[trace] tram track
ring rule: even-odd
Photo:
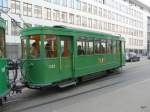
[[[57,98],[53,100],[50,100],[50,101],[35,105],[24,108],[23,109],[24,110],[28,110],[32,108],[37,108],[35,107],[41,106],[47,104],[49,104],[63,100],[73,97],[81,95],[88,93],[89,93],[102,89],[113,86],[118,84],[123,83],[123,81],[120,81],[116,82],[106,85],[98,87],[91,89],[86,90],[81,92],[78,92],[74,94],[68,95],[64,97]],[[88,85],[92,84],[92,80],[93,81],[97,80],[101,82],[108,81],[115,78],[120,76],[121,75],[116,75],[116,73],[112,73],[107,76],[101,76],[95,79],[90,80],[83,82],[82,82],[76,86],[80,88],[81,85],[81,87],[87,85],[88,82]],[[28,99],[24,97],[23,99],[21,98],[13,100],[10,100],[5,103],[6,104],[10,104],[10,105],[14,103],[15,102],[28,101]],[[20,110],[14,111],[10,111],[13,112],[18,112],[22,111],[22,109]],[[66,90],[65,90],[66,92],[68,91]]]
[[[45,101],[41,103],[29,106],[24,107],[20,109],[12,111],[10,112],[20,112],[25,111],[36,108],[42,106],[49,104],[55,103],[61,101],[65,100],[78,96],[85,94],[86,94],[96,91],[106,88],[115,86],[115,85],[123,83],[129,80],[127,79],[128,80],[124,80],[113,82],[113,83],[102,86],[97,87],[92,89],[89,89],[85,91],[80,92],[76,92],[75,94],[68,95],[63,97],[52,99],[54,100],[50,100],[45,102]],[[108,81],[117,77],[121,77],[123,75],[114,75],[117,73],[112,73],[114,74],[110,74],[108,77],[104,77],[99,80],[100,79],[98,79],[101,83],[101,81],[105,82],[103,81]],[[127,68],[126,67],[127,72],[131,70],[136,69],[141,66],[141,67],[143,67],[142,65],[146,64],[145,63],[143,64],[137,64],[131,67]],[[10,101],[7,103],[13,103],[13,100],[12,102]],[[18,100],[15,101],[22,101],[20,100],[22,99],[18,99]],[[24,101],[25,99],[21,100]],[[77,87],[80,87],[80,84],[79,86]],[[149,64],[148,62],[147,64]],[[81,85],[82,86],[82,83]],[[84,84],[83,85],[84,87]]]
[[[78,96],[89,93],[102,89],[113,86],[119,84],[123,83],[125,81],[117,81],[119,82],[114,82],[114,83],[103,86],[102,86],[85,91],[81,92],[80,92],[73,94],[63,97],[57,99],[57,98],[53,100],[48,101],[43,103],[41,103],[34,105],[23,108],[15,111],[10,111],[13,112],[20,112],[25,111],[36,108],[37,107],[39,107],[45,105],[54,103],[64,100],[72,98]]]

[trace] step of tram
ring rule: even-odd
[[[58,84],[58,87],[63,88],[74,85],[76,85],[78,83],[74,80],[70,80],[72,81],[66,81]]]

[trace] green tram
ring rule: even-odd
[[[7,94],[8,94],[10,90],[10,86],[8,73],[7,66],[7,61],[5,53],[5,28],[6,24],[4,20],[1,18],[0,19],[0,105],[2,105],[2,101],[4,97],[5,98]]]
[[[84,76],[88,76],[94,73],[115,69],[122,67],[125,63],[125,50],[124,52],[125,46],[125,39],[120,36],[116,36],[108,34],[101,33],[88,31],[79,29],[69,28],[61,26],[56,26],[52,27],[35,27],[24,29],[20,32],[21,36],[22,52],[21,67],[23,83],[30,88],[40,88],[55,85],[63,87],[67,85],[76,84],[78,80],[83,78]]]

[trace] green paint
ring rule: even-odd
[[[5,59],[5,55],[4,56],[0,57],[0,98],[6,96],[8,92],[10,89],[9,79],[8,75],[7,64],[7,60]],[[6,24],[4,20],[1,18],[0,19],[0,34],[1,32],[0,36],[1,34],[0,38],[4,38],[4,40],[2,39],[4,42],[5,43],[5,35],[4,37],[5,33],[5,28]],[[4,45],[0,45],[1,47],[2,49],[3,47],[3,53],[5,54],[5,44]]]
[[[7,75],[8,72],[6,66],[7,64],[6,59],[0,59],[0,97],[4,97],[6,95],[10,88],[10,86],[8,78],[8,73]]]
[[[22,60],[23,74],[23,78],[26,83],[31,86],[43,86],[53,84],[66,79],[76,78],[90,74],[97,72],[113,69],[121,67],[125,64],[125,60],[123,47],[121,43],[124,42],[124,38],[121,37],[97,32],[93,32],[82,30],[75,29],[71,28],[66,28],[46,27],[35,27],[31,28],[28,28],[21,31],[21,39],[27,39],[28,42],[29,40],[29,36],[32,35],[41,35],[41,42],[40,50],[42,51],[40,55],[40,58],[36,59],[32,59],[28,57],[23,59]],[[77,53],[77,48],[76,41],[78,37],[85,37],[93,39],[99,39],[97,38],[106,39],[111,39],[113,44],[112,45],[114,51],[117,47],[118,51],[117,53],[107,54],[98,54],[90,55],[78,56]],[[53,34],[57,35],[57,57],[55,58],[46,58],[44,54],[43,54],[45,50],[44,49],[43,36],[47,34]],[[65,37],[70,39],[69,50],[72,54],[68,57],[62,57],[61,54],[61,48],[60,44],[62,37]],[[27,48],[29,48],[29,43],[27,43]],[[116,45],[116,41],[118,41],[118,46]]]

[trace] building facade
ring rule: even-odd
[[[78,28],[107,33],[116,35],[120,35],[126,38],[126,52],[133,51],[141,54],[146,52],[147,46],[147,16],[149,13],[149,11],[144,9],[135,3],[128,0],[37,0],[22,0],[0,0],[7,3],[3,4],[5,3],[1,3],[9,8],[8,15],[3,13],[1,15],[7,22],[6,43],[7,41],[7,53],[12,57],[20,56],[20,42],[19,33],[18,33],[21,28],[19,26],[23,27],[23,28],[27,27],[36,26],[48,26],[61,25]],[[14,22],[13,20],[14,19],[18,22]]]

